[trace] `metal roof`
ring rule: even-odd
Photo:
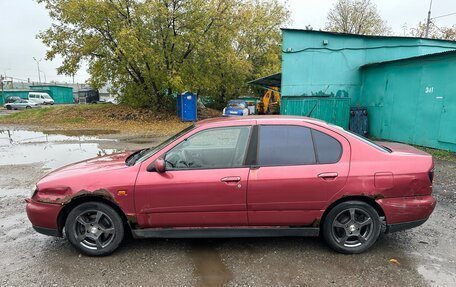
[[[281,86],[281,73],[277,73],[275,74],[274,74],[261,78],[248,82],[248,84],[255,85],[263,87],[276,87],[280,88]]]
[[[72,87],[64,86],[65,85],[49,84],[40,84],[38,85],[31,85],[30,88],[36,87],[40,88],[51,87],[55,87],[64,88],[73,89]]]
[[[443,52],[433,53],[422,55],[405,58],[398,59],[394,60],[385,61],[370,63],[360,66],[360,68],[363,68],[375,66],[396,62],[400,62],[412,60],[419,60],[434,57],[448,55],[456,55],[456,49],[454,50],[445,51]]]
[[[281,28],[281,30],[290,31],[297,31],[309,33],[314,33],[329,34],[339,36],[350,36],[364,38],[381,38],[386,39],[384,38],[401,39],[408,39],[425,40],[438,41],[442,42],[453,43],[453,45],[456,41],[440,39],[426,38],[407,36],[395,36],[373,35],[366,35],[354,34],[338,32],[334,32],[318,30],[296,29],[298,28]]]

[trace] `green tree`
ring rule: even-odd
[[[326,30],[335,32],[355,34],[368,35],[387,35],[391,34],[391,29],[381,17],[378,12],[376,5],[369,0],[338,0],[329,12],[327,16]]]
[[[214,96],[221,101],[246,91],[245,82],[256,77],[279,71],[281,50],[280,27],[288,18],[288,11],[275,0],[269,1],[253,0],[55,0],[37,0],[46,6],[55,24],[37,36],[48,46],[47,58],[52,59],[57,55],[63,56],[63,63],[58,69],[58,73],[72,75],[81,67],[82,63],[87,63],[92,86],[99,87],[109,82],[113,91],[121,95],[122,101],[135,106],[153,107],[159,109],[165,107],[168,99],[166,95],[176,91],[194,91],[204,95]]]

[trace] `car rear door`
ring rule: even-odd
[[[350,159],[350,147],[348,141],[340,135],[334,132],[316,125],[292,122],[280,125],[272,124],[259,125],[258,133],[257,164],[250,169],[248,193],[247,198],[249,225],[258,226],[264,225],[271,226],[302,226],[317,224],[329,199],[343,188],[349,173]]]
[[[142,167],[138,175],[135,190],[135,203],[137,212],[138,224],[143,228],[164,227],[191,227],[244,226],[248,225],[247,218],[246,196],[249,168],[244,163],[252,128],[250,124],[228,127],[216,127],[202,130],[186,138],[176,145],[158,156],[164,158],[167,165],[165,173],[148,172]]]

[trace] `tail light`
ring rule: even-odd
[[[433,183],[434,175],[434,168],[432,168],[428,173],[431,184]]]

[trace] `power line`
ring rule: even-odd
[[[453,15],[456,15],[456,12],[452,13],[451,13],[439,16],[433,17],[431,18],[433,19],[440,18]]]

